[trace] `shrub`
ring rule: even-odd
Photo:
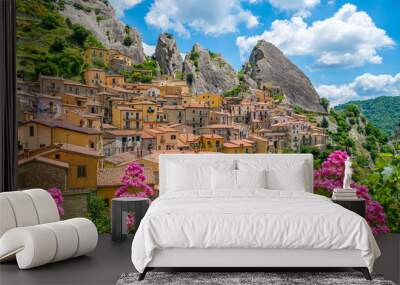
[[[108,209],[105,201],[100,197],[96,196],[96,194],[95,193],[91,193],[88,198],[88,207],[87,218],[91,220],[95,225],[99,234],[110,233],[111,228],[109,215],[108,214]]]
[[[49,30],[57,28],[60,25],[58,19],[55,15],[51,14],[48,14],[42,18],[41,22],[41,26],[46,29],[50,29]]]
[[[61,52],[65,49],[66,43],[66,41],[62,38],[56,38],[49,48],[49,52],[53,53],[57,53]]]
[[[133,43],[132,37],[131,39],[129,36],[125,36],[124,40],[123,41],[123,45],[127,46],[128,47],[132,45]]]

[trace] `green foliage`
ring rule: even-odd
[[[125,36],[123,41],[123,45],[127,46],[128,47],[132,45],[133,43],[133,41],[131,37],[127,36]]]
[[[108,209],[106,203],[102,198],[98,197],[95,193],[91,193],[88,198],[88,207],[87,218],[91,220],[95,225],[99,234],[110,233],[111,229],[110,220],[108,213]]]
[[[327,111],[329,107],[330,102],[329,101],[328,99],[323,97],[323,98],[320,99],[320,105]]]
[[[375,163],[376,166],[372,173],[367,177],[366,183],[370,190],[370,192],[374,199],[381,203],[385,210],[387,223],[392,233],[400,233],[400,157],[386,156],[380,156]]]
[[[166,32],[164,33],[168,39],[173,39],[173,35],[169,33]]]
[[[360,101],[355,101],[334,107],[338,110],[343,110],[347,105],[351,104],[359,106],[366,118],[377,127],[382,130],[387,134],[391,134],[400,121],[400,96],[384,96],[373,99],[366,100]]]
[[[61,76],[66,78],[70,78],[81,75],[83,69],[84,63],[83,59],[80,53],[75,50],[67,48],[63,52],[54,54],[47,54],[39,57],[35,69],[37,75],[41,74],[45,75],[54,76]]]
[[[73,32],[68,39],[71,43],[77,45],[82,48],[84,47],[84,44],[89,35],[89,31],[85,28],[80,25],[76,24],[75,23],[72,27]]]
[[[124,31],[125,29],[125,33],[128,34],[129,34],[129,33],[131,29],[132,28],[128,25],[126,25]]]
[[[140,64],[137,64],[133,66],[134,68],[132,72],[127,74],[127,82],[135,82],[150,83],[155,75],[159,72],[159,69],[156,61],[149,58],[147,58],[146,61]],[[147,71],[151,71],[151,75],[149,75]]]
[[[56,28],[56,27],[60,26],[60,17],[56,17],[58,16],[55,14],[48,14],[42,18],[41,22],[41,26],[45,29],[51,30]]]
[[[176,71],[175,74],[175,78],[179,80],[183,80],[183,73],[180,71]]]
[[[192,85],[194,77],[192,73],[188,73],[186,76],[186,82],[189,84],[187,85]]]
[[[56,38],[49,48],[49,52],[52,53],[58,53],[63,52],[66,46],[66,42],[64,38]]]
[[[327,129],[329,126],[329,121],[325,118],[327,117],[323,117],[321,121],[321,127]]]
[[[199,70],[199,58],[200,56],[199,52],[192,50],[190,54],[190,59],[193,63],[195,67],[197,73]]]
[[[242,93],[246,91],[246,89],[245,85],[241,82],[239,84],[224,92],[223,95],[225,97],[235,97]]]
[[[313,112],[312,112],[305,110],[299,106],[294,106],[293,111],[297,114],[306,116],[308,120],[312,123],[316,123],[317,122],[316,118],[316,114]],[[273,97],[275,101],[281,102],[284,98],[283,94],[277,93],[278,94],[274,94]]]
[[[218,54],[211,51],[209,51],[209,54],[211,59],[215,59],[215,58],[219,57]]]

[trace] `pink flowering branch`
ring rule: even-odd
[[[320,169],[314,171],[314,191],[324,190],[332,193],[334,188],[341,188],[344,175],[344,162],[350,156],[344,151],[333,151],[322,164]],[[386,233],[390,231],[386,224],[386,217],[382,205],[378,202],[373,200],[366,186],[357,184],[353,182],[351,186],[357,190],[357,196],[365,200],[366,204],[366,219],[371,227],[373,233],[375,234]]]
[[[63,216],[64,214],[64,209],[62,206],[64,202],[64,197],[63,199],[62,193],[60,189],[56,187],[54,187],[47,190],[50,194],[54,200],[55,202],[60,216]]]
[[[147,198],[154,195],[154,192],[151,186],[150,186],[145,183],[146,177],[144,173],[144,168],[140,164],[132,162],[134,163],[129,164],[125,170],[124,175],[121,179],[123,185],[116,190],[114,194],[115,197],[132,197]],[[135,222],[135,218],[134,213],[129,212],[127,216],[127,224],[129,229],[132,230],[134,226]]]

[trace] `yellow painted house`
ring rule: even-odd
[[[131,103],[134,108],[142,111],[142,122],[144,127],[153,127],[157,125],[157,105],[155,102],[149,101],[142,101],[138,102]]]
[[[114,86],[121,87],[125,84],[125,80],[123,75],[106,75],[105,78],[105,83],[106,85],[116,87]]]
[[[69,144],[60,144],[47,153],[42,154],[42,156],[56,161],[60,161],[68,164],[69,166],[67,178],[67,185],[68,189],[96,189],[97,185],[97,176],[98,170],[102,165],[103,156],[101,152],[85,147]]]
[[[221,136],[216,134],[202,134],[200,138],[201,151],[208,152],[220,152],[223,150],[224,142],[224,137]]]
[[[142,110],[140,109],[134,108],[127,106],[121,105],[117,105],[112,108],[112,125],[120,129],[134,129],[139,130],[143,128],[142,117]]]
[[[91,47],[86,49],[85,48],[84,55],[85,63],[90,64],[88,65],[94,64],[98,61],[102,61],[106,67],[107,66],[109,65],[109,58],[110,58],[109,54],[109,50],[104,48]]]
[[[88,68],[84,73],[84,79],[86,84],[90,86],[95,86],[100,84],[105,85],[106,83],[106,75],[104,70],[103,69],[95,68]]]
[[[79,127],[69,122],[58,120],[51,121],[37,120],[33,120],[21,124],[18,128],[18,140],[20,148],[25,150],[34,150],[57,144],[73,144],[79,146],[93,149],[102,152],[103,150],[103,141],[102,132],[96,129],[92,128]]]
[[[223,148],[223,152],[226,153],[253,153],[253,145],[248,142],[249,141],[241,140],[231,140],[233,141],[226,142],[224,143]]]
[[[194,97],[195,101],[199,103],[206,104],[211,108],[219,108],[221,107],[223,103],[223,99],[221,95],[215,94],[216,93],[205,92]]]

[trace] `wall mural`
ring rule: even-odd
[[[388,65],[386,74],[372,74],[367,67],[378,63],[384,70],[386,61],[384,49],[388,47],[396,49],[395,38],[367,13],[353,4],[323,3],[300,7],[273,7],[266,3],[247,4],[237,3],[205,13],[200,9],[195,16],[190,16],[191,4],[176,0],[177,9],[162,9],[161,1],[51,0],[17,0],[17,81],[19,159],[18,164],[18,188],[48,188],[64,217],[87,216],[93,220],[101,233],[110,231],[109,209],[112,197],[130,196],[156,198],[158,194],[159,155],[166,153],[313,153],[315,162],[314,189],[316,193],[330,197],[335,188],[342,187],[345,160],[350,157],[353,171],[351,185],[367,203],[367,219],[374,233],[400,232],[400,142],[400,96],[400,76]],[[341,24],[347,32],[334,38],[329,27]],[[327,11],[321,20],[318,8],[327,4]],[[347,40],[353,31],[361,31],[352,43]],[[276,20],[265,17],[262,9],[269,9]],[[134,218],[130,213],[128,221],[131,225]],[[362,72],[354,79],[355,70]]]

